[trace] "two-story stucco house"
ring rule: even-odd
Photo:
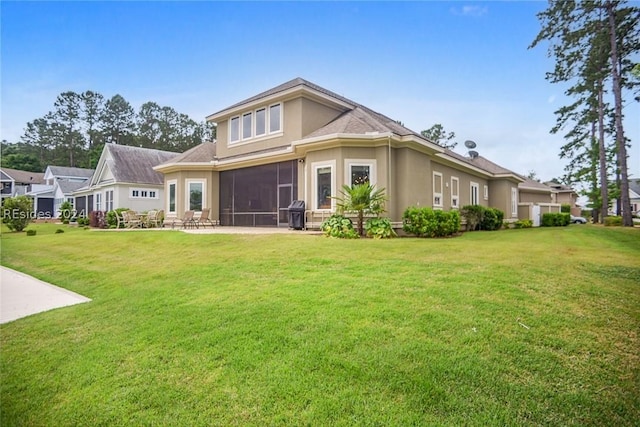
[[[293,200],[304,200],[307,225],[316,227],[335,210],[335,196],[339,196],[342,186],[368,181],[385,190],[387,198],[387,215],[396,227],[401,227],[402,212],[409,206],[424,206],[447,210],[474,203],[503,210],[506,220],[518,220],[519,186],[526,179],[480,156],[471,158],[457,154],[434,143],[386,116],[301,78],[297,78],[223,109],[209,116],[207,120],[217,124],[217,142],[200,145],[154,168],[164,174],[165,208],[167,218],[181,218],[185,211],[211,208],[212,217],[220,220],[222,225],[249,226],[288,226],[287,208]]]

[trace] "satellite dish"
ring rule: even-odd
[[[471,149],[472,149],[476,148],[476,144],[475,142],[471,140],[466,140],[464,144],[466,148]]]
[[[476,151],[471,150],[471,151],[468,152],[469,156],[473,159],[477,158],[479,155],[480,154]]]

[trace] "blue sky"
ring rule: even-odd
[[[51,111],[56,96],[64,91],[96,90],[108,98],[119,93],[136,109],[147,100],[167,105],[199,121],[217,110],[299,76],[400,121],[417,132],[439,123],[456,134],[460,143],[456,151],[464,153],[463,141],[473,139],[480,154],[509,169],[524,174],[533,169],[543,181],[562,175],[565,162],[558,157],[562,136],[548,134],[555,121],[554,111],[569,102],[563,97],[564,87],[548,83],[543,76],[553,68],[544,46],[527,50],[540,28],[535,14],[546,8],[546,2],[199,2],[1,2],[1,138],[18,142],[26,123]],[[640,107],[631,102],[625,111],[627,136],[632,139],[628,171],[640,178]]]

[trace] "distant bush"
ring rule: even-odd
[[[397,237],[396,233],[393,229],[390,220],[387,218],[371,218],[366,221],[364,228],[367,236],[369,237],[381,239],[382,238],[388,238]]]
[[[90,222],[89,218],[85,217],[80,217],[76,219],[79,226],[88,226]]]
[[[353,228],[353,222],[348,218],[342,215],[334,214],[321,224],[321,229],[325,236],[329,237],[344,238],[359,238],[357,231]]]
[[[571,205],[569,204],[562,204],[561,207],[561,213],[570,213],[571,211]]]
[[[32,220],[33,216],[33,208],[32,199],[26,196],[19,196],[15,197],[4,199],[1,211],[2,217],[2,221],[11,231],[22,232]]]
[[[56,229],[55,234],[59,234],[64,233],[64,230],[62,229]]]
[[[622,226],[623,222],[621,216],[609,216],[604,218],[604,225],[607,226]]]
[[[570,224],[570,214],[566,213],[546,213],[542,215],[541,226],[546,227],[551,227],[566,226]]]
[[[35,236],[37,232],[38,231],[34,230],[30,229],[31,230],[26,230],[26,235],[29,236]]]
[[[410,207],[406,209],[403,215],[403,230],[418,237],[444,237],[453,235],[459,232],[461,223],[458,211],[454,210],[446,212],[429,208]]]
[[[513,222],[514,228],[518,229],[527,228],[532,228],[533,226],[533,221],[528,219],[524,219]]]

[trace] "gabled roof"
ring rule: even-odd
[[[569,186],[551,181],[544,182],[544,184],[547,185],[552,188],[558,192],[574,192],[573,188]]]
[[[112,160],[107,163],[116,182],[136,183],[140,184],[163,185],[164,179],[163,175],[155,171],[152,167],[165,163],[179,155],[179,153],[123,145],[111,144],[105,144],[105,150],[108,150]]]
[[[68,177],[89,178],[93,175],[94,169],[89,169],[72,167],[56,166],[48,166],[47,169],[51,174],[56,177]]]
[[[544,192],[555,193],[556,191],[552,188],[542,183],[526,177],[519,175],[525,180],[517,186],[521,189],[525,189],[532,190],[540,192]]]
[[[2,170],[3,174],[14,180],[16,183],[25,184],[42,184],[45,182],[44,177],[44,173],[32,172],[13,169],[3,167]],[[4,176],[2,179],[5,180]]]
[[[82,181],[71,181],[67,179],[59,179],[56,183],[60,189],[64,194],[70,194],[75,191],[85,186],[86,186],[88,180]]]

